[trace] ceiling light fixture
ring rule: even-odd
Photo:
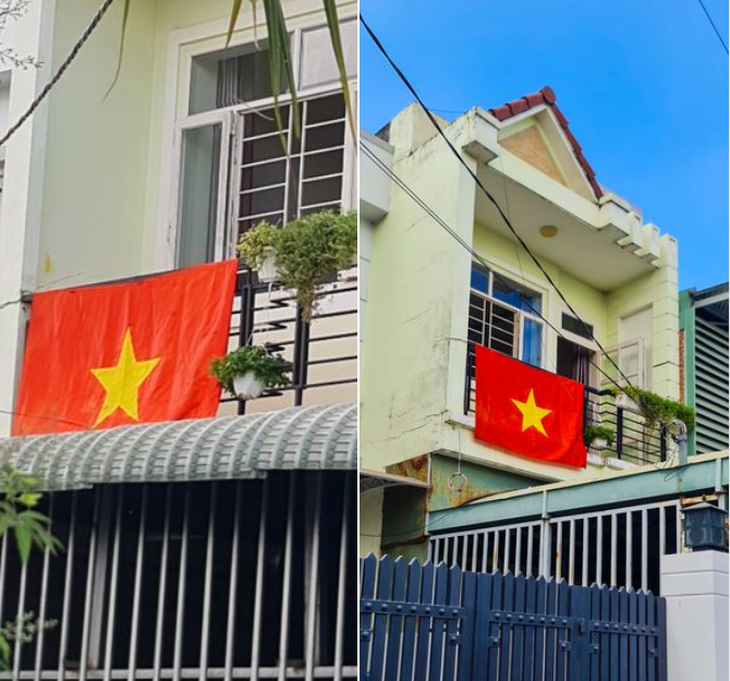
[[[545,238],[552,238],[556,236],[558,232],[557,227],[550,225],[544,225],[539,230],[540,234]]]

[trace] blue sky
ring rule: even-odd
[[[599,181],[641,208],[645,218],[680,240],[680,286],[702,288],[728,280],[728,58],[696,0],[615,0],[611,3],[577,0],[493,2],[460,0],[450,3],[415,3],[410,0],[361,0],[361,12],[431,109],[464,111],[475,105],[489,108],[550,85]],[[363,31],[361,35],[361,126],[374,133],[412,99]],[[704,0],[727,43],[728,0]]]

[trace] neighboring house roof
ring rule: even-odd
[[[345,405],[298,407],[271,412],[240,416],[134,425],[103,430],[0,439],[0,462],[37,478],[43,491],[78,489],[104,483],[174,482],[231,479],[262,478],[271,470],[352,470],[357,468],[357,406]]]
[[[545,105],[551,110],[562,129],[572,148],[576,158],[595,194],[596,198],[600,199],[605,194],[596,179],[595,173],[582,152],[582,147],[570,130],[568,120],[557,105],[555,93],[549,86],[545,86],[539,92],[527,95],[489,110],[492,115],[501,122],[538,106]]]

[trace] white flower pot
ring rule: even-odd
[[[234,393],[239,399],[246,400],[256,399],[262,395],[265,385],[253,372],[247,372],[237,376],[233,379]]]
[[[274,249],[270,247],[264,248],[265,258],[262,264],[257,270],[258,278],[261,283],[271,283],[278,280],[278,270],[277,272]]]
[[[594,449],[600,450],[605,449],[608,445],[608,441],[603,438],[594,438],[591,444]]]

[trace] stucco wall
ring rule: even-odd
[[[122,4],[112,8],[50,99],[44,192],[38,268],[38,286],[67,285],[133,275],[160,269],[160,261],[156,253],[159,232],[167,227],[159,218],[168,214],[159,205],[169,199],[163,181],[173,171],[163,143],[169,138],[175,112],[165,106],[176,58],[181,65],[186,47],[185,40],[170,65],[171,35],[175,31],[199,27],[195,39],[215,49],[223,48],[231,0],[150,0],[131,5],[122,69],[116,86],[106,99],[105,94],[114,77],[120,40]],[[91,0],[59,0],[54,28],[53,63],[60,63],[98,6]],[[314,0],[289,0],[285,9],[294,24],[324,19],[321,3]],[[251,4],[244,2],[238,27],[249,38],[253,38]],[[171,91],[174,100],[177,90],[183,83],[175,83]],[[354,3],[339,3],[343,8]],[[257,20],[265,19],[261,11]]]
[[[612,474],[607,468],[590,466],[586,471],[548,465],[493,449],[477,442],[463,409],[471,254],[443,230],[400,190],[393,188],[390,212],[374,232],[366,322],[368,340],[363,353],[368,369],[362,376],[362,452],[369,467],[378,468],[435,451],[461,452],[466,460],[547,480],[578,479]],[[418,111],[410,106],[389,124],[389,141],[395,148],[393,171],[465,240],[502,273],[517,280],[524,278],[544,295],[546,317],[558,328],[565,306],[527,255],[517,256],[515,244],[486,225],[475,223],[475,183],[439,138],[429,139]],[[605,347],[616,342],[619,318],[649,305],[652,309],[652,332],[654,389],[670,397],[675,395],[677,326],[676,287],[676,244],[670,237],[663,237],[660,268],[610,293],[568,274],[553,263],[543,259],[543,265],[579,314],[594,326],[596,335]],[[467,140],[467,116],[445,129],[458,149]],[[557,339],[555,331],[547,331],[545,369],[555,370]],[[464,158],[474,170],[478,161],[465,154]],[[576,205],[587,202],[576,196]],[[620,248],[608,242],[604,248]]]
[[[50,98],[38,270],[38,286],[66,285],[133,275],[141,271],[145,203],[147,192],[147,168],[154,69],[150,68],[155,56],[157,2],[131,3],[123,67],[116,87],[105,97],[114,77],[119,49],[121,28],[121,4],[111,9]],[[56,67],[65,57],[99,6],[94,0],[62,0],[57,3],[53,44],[53,62]]]

